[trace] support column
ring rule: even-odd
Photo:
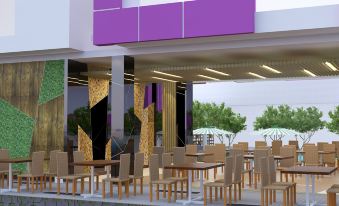
[[[193,84],[191,83],[187,83],[186,85],[186,89],[185,112],[185,116],[186,114],[185,121],[185,130],[186,134],[185,143],[188,144],[192,144],[193,142],[193,114],[192,116],[193,108]]]
[[[164,82],[163,85],[163,93],[162,97],[163,109],[163,115],[162,119],[163,123],[162,125],[163,129],[163,145],[165,149],[165,152],[169,152],[173,150],[173,149],[177,144],[177,135],[176,114],[176,83],[168,82]]]

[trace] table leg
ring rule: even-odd
[[[199,170],[200,176],[200,189],[199,187],[200,191],[200,194],[203,198],[203,170]]]
[[[192,174],[189,170],[188,173],[188,185],[189,183],[188,190],[188,201],[191,202],[192,200]]]
[[[310,203],[309,198],[309,176],[310,175],[306,174],[306,206],[309,206],[309,201]]]
[[[91,166],[91,195],[94,195],[94,166]]]

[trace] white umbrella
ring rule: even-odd
[[[279,140],[284,137],[287,136],[296,136],[300,134],[299,132],[290,129],[282,128],[266,128],[268,129],[263,129],[256,132],[257,133],[265,137],[269,137],[273,140]]]
[[[224,137],[227,135],[231,135],[234,133],[223,130],[215,128],[198,128],[200,129],[193,130],[193,135],[203,135],[203,145],[204,147],[207,143],[207,135],[211,135],[216,136],[220,139],[219,137],[221,136]]]

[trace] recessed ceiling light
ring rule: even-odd
[[[185,89],[186,89],[186,87],[178,86],[178,88]]]
[[[225,76],[231,76],[229,74],[215,70],[209,68],[205,68],[205,70],[211,72]]]
[[[260,75],[252,72],[247,73],[255,77],[257,77],[261,79],[266,79],[266,77]]]
[[[68,79],[75,80],[81,82],[88,83],[88,81],[79,79],[77,78],[72,77],[68,77]]]
[[[124,73],[124,75],[131,76],[135,77],[134,76],[134,74],[126,73]]]
[[[125,78],[124,79],[128,81],[133,81],[134,83],[134,80],[133,79]]]
[[[158,77],[153,77],[151,78],[156,79],[170,82],[174,82],[174,83],[178,81],[162,78]]]
[[[281,72],[271,67],[266,65],[262,65],[261,67],[274,73],[280,74]]]
[[[89,84],[85,84],[78,82],[73,81],[69,81],[67,82],[72,83],[86,86]]]
[[[112,76],[112,74],[108,72],[107,71],[106,75]]]
[[[338,70],[333,64],[329,62],[327,62],[323,63],[333,71],[338,71]]]
[[[203,75],[199,75],[201,74],[197,75],[197,76],[202,77],[207,79],[216,80],[217,80],[217,81],[221,79],[214,78],[209,76]]]
[[[181,78],[183,77],[179,76],[167,73],[158,71],[152,71],[155,73],[164,75],[173,77],[177,78]]]
[[[306,69],[303,70],[303,71],[310,76],[314,77],[318,76],[317,75]]]

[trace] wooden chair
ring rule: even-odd
[[[66,183],[66,193],[67,195],[69,191],[68,189],[69,183],[71,180],[72,184],[72,195],[75,196],[75,194],[77,191],[77,180],[83,178],[80,176],[74,175],[70,175],[68,169],[68,153],[66,152],[59,152],[56,154],[57,164],[57,195],[60,195],[60,190],[61,184],[60,186],[61,179],[64,179]]]
[[[306,145],[308,146],[304,146],[303,151],[305,152],[304,155],[304,162],[305,166],[320,166],[319,158],[318,147],[314,145]]]
[[[197,153],[198,151],[198,146],[196,145],[191,145],[187,144],[185,148],[186,148],[186,154],[190,154]],[[197,157],[193,157],[185,156],[185,162],[188,163],[196,163],[197,161]],[[192,171],[192,181],[194,181],[194,179],[195,175],[194,175],[196,171],[192,170],[191,173]],[[199,172],[196,173],[199,174]]]
[[[262,147],[267,147],[267,143],[264,141],[255,141],[255,149],[258,149]]]
[[[124,182],[125,186],[125,194],[128,199],[129,195],[129,186],[130,180],[129,176],[130,166],[130,154],[121,154],[120,157],[119,176],[116,178],[106,178],[102,180],[102,195],[104,199],[106,194],[105,189],[105,183],[107,182],[109,183],[110,193],[110,197],[113,198],[113,183],[117,183],[118,185],[118,199],[121,200],[122,198],[122,185]]]
[[[163,171],[163,179],[166,180],[173,180],[177,182],[180,182],[180,187],[181,199],[183,199],[184,188],[184,184],[186,184],[186,194],[188,194],[188,178],[186,177],[172,177],[172,173],[170,169],[165,169],[166,166],[170,166],[172,163],[172,158],[170,153],[164,153],[162,157],[163,160],[162,160],[164,168]],[[166,185],[164,185],[163,193],[163,197],[165,198],[166,190]]]
[[[338,168],[339,166],[339,141],[332,141],[332,145],[333,143],[335,145],[336,153],[336,164]]]
[[[243,151],[243,155],[250,153],[247,151],[249,150],[248,146],[248,142],[238,142],[238,144],[234,144],[233,147],[233,149],[242,149]],[[250,160],[244,160],[244,165],[245,163],[246,170],[250,170],[250,166],[251,162]]]
[[[283,182],[283,176],[281,172],[283,169],[291,167],[296,165],[295,162],[294,158],[290,159],[284,159],[280,160],[280,164],[277,170],[280,171],[280,182]],[[295,154],[295,152],[293,148],[294,147],[296,146],[285,146],[280,148],[280,156],[285,157],[294,156]],[[288,181],[288,174],[285,174],[285,177],[287,183]],[[294,175],[292,175],[292,182],[294,182]]]
[[[227,188],[229,188],[228,193],[229,191],[229,203],[231,206],[232,202],[232,193],[233,179],[232,181],[233,171],[229,168],[233,168],[233,159],[232,157],[228,157],[223,161],[225,162],[224,171],[224,177],[223,181],[218,181],[206,183],[204,185],[204,205],[206,206],[207,204],[207,190],[209,187],[209,200],[211,204],[212,202],[212,189],[215,188],[215,200],[219,199],[218,198],[218,188],[223,188],[221,189],[223,192],[224,206],[228,205],[227,204]]]
[[[160,156],[158,157],[162,157],[162,155],[164,152],[164,147],[158,146],[154,146],[153,149],[153,154],[157,154]],[[159,158],[159,167],[160,167],[164,166],[162,164],[162,159],[163,158]]]
[[[174,147],[173,150],[173,164],[177,165],[180,164],[184,164],[186,161],[185,152],[185,148],[183,147]],[[185,173],[185,171],[182,171],[178,170],[176,175],[176,171],[174,169],[172,172],[172,176],[176,176],[178,177],[187,175]],[[161,157],[160,155],[159,158]],[[181,172],[181,176],[180,174]]]
[[[214,155],[210,155],[203,157],[203,161],[206,163],[214,163],[216,162],[215,157],[215,152],[216,154],[215,147],[214,145],[206,145],[204,151],[206,153],[211,153]],[[209,170],[205,170],[204,173],[205,178],[208,180],[209,180]],[[216,170],[214,170],[214,177],[216,177]]]
[[[42,193],[43,189],[44,172],[43,169],[44,158],[45,152],[43,151],[39,151],[41,152],[33,152],[32,157],[31,171],[26,174],[18,175],[18,186],[17,191],[20,192],[20,189],[23,177],[24,178],[26,178],[26,188],[28,192],[29,190],[29,185],[28,183],[30,179],[31,185],[31,191],[34,192],[34,184],[36,183],[36,190],[39,182],[38,179],[40,180],[40,190]],[[35,179],[36,180],[38,181],[35,182]]]
[[[245,174],[248,173],[249,183],[250,188],[252,185],[252,174],[253,172],[251,168],[246,166],[248,165],[246,164],[245,163],[246,167],[243,166],[241,170],[241,185],[243,189],[245,185]],[[245,152],[243,150],[243,146],[241,145],[237,146],[233,147],[233,149],[231,151],[231,155],[232,157],[236,157],[237,155],[241,155],[242,159],[243,157]],[[243,163],[246,161],[242,160]],[[237,149],[238,148],[240,149]]]
[[[163,188],[168,187],[168,200],[169,204],[171,202],[172,194],[172,185],[174,185],[174,201],[176,201],[177,197],[177,181],[169,179],[164,179],[160,180],[159,175],[159,156],[156,154],[152,154],[149,161],[150,178],[149,189],[150,190],[149,193],[150,202],[154,201],[153,200],[153,185],[157,186],[156,187],[156,200],[159,200],[159,185],[167,185]]]
[[[249,149],[249,143],[247,142],[238,142],[238,145],[242,145],[245,152],[247,152]]]
[[[85,167],[83,166],[74,166],[74,175],[80,177],[81,182],[80,187],[81,185],[81,193],[83,193],[84,189],[84,180],[85,178],[89,178],[89,192],[91,189],[91,177],[90,173],[86,173],[85,171]],[[85,160],[84,153],[83,151],[74,151],[73,154],[73,161],[76,162],[81,162]],[[96,186],[96,190],[98,190],[98,183],[99,185],[98,177],[100,176],[97,176]]]
[[[280,154],[280,149],[282,146],[282,141],[280,140],[276,140],[272,141],[272,154],[276,156],[279,156]]]
[[[328,142],[318,142],[317,145],[318,151],[324,151],[324,145],[328,144]]]
[[[238,191],[238,197],[240,201],[241,199],[241,191],[242,187],[241,186],[243,177],[242,179],[242,177],[244,166],[243,159],[243,154],[238,152],[239,153],[234,153],[233,157],[234,167],[234,175],[233,179],[234,191],[234,202],[238,201],[237,200],[237,189]]]
[[[330,206],[334,206],[338,205],[336,203],[336,194],[338,194],[339,192],[339,185],[335,184],[336,185],[332,185],[331,188],[330,187],[327,191],[327,205]]]
[[[52,179],[56,177],[57,175],[57,153],[62,151],[58,150],[54,150],[50,152],[49,168],[48,172],[45,172],[44,175],[44,189],[46,189],[46,180],[48,177],[49,185],[49,191],[53,190],[52,189]]]
[[[254,176],[254,188],[257,189],[258,180],[259,182],[262,175],[261,166],[261,159],[264,157],[268,157],[269,153],[269,150],[265,148],[266,149],[255,149],[254,152],[254,172],[253,170]]]
[[[133,186],[134,190],[133,191],[135,197],[136,195],[136,185],[138,178],[140,181],[140,194],[143,194],[143,179],[144,161],[144,153],[135,153],[134,168],[134,175],[130,175],[129,178],[133,180]]]
[[[269,157],[263,157],[260,159],[260,163],[262,174],[261,172],[262,177],[261,194],[261,206],[268,206],[269,204],[268,199],[269,201],[269,193],[270,195],[270,204],[272,204],[272,202],[276,202],[276,192],[278,191],[282,191],[283,195],[283,204],[281,205],[286,206],[290,201],[289,193],[290,189],[289,186],[271,184],[271,179],[272,175],[276,175],[274,170],[274,174],[271,174],[270,169],[268,163],[269,163],[268,158]],[[272,166],[275,167],[275,165],[273,162]],[[273,200],[272,197],[272,193],[273,195]]]
[[[225,144],[215,144],[215,151],[214,156],[216,163],[224,163],[226,155],[226,148]],[[216,178],[217,170],[217,168],[215,168],[215,177],[213,178]],[[222,168],[221,167],[222,173],[224,168],[223,167]]]
[[[7,186],[9,186],[8,174],[9,172],[9,164],[7,163],[0,163],[0,175],[1,179],[0,182],[1,188],[4,188],[4,184],[6,176],[7,176]],[[0,159],[9,159],[9,150],[7,149],[0,149]],[[13,174],[17,175],[18,174],[21,172],[17,170],[12,170]]]
[[[323,151],[326,152],[333,152],[335,153],[327,154],[323,154],[323,164],[327,166],[334,167],[335,167],[336,162],[335,145],[333,144],[324,144],[323,147]]]
[[[292,145],[296,146],[297,151],[299,148],[299,144],[297,140],[289,140],[289,141],[288,145],[292,146]]]

